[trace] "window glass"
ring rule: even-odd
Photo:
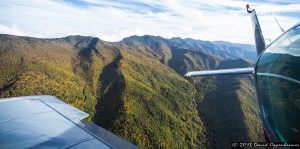
[[[283,142],[300,142],[300,27],[296,26],[282,36],[270,46],[269,46],[261,56],[257,64],[257,73],[256,77],[257,81],[257,90],[263,118],[265,119],[278,139]]]

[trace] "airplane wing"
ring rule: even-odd
[[[21,148],[67,148],[74,149],[85,148],[94,149],[129,148],[138,148],[138,147],[94,124],[88,123],[83,123],[80,121],[88,116],[88,114],[77,109],[65,103],[53,96],[25,96],[23,97],[19,97],[0,99],[0,148],[10,148],[14,149]]]
[[[196,71],[189,72],[184,75],[184,77],[203,76],[207,76],[220,75],[227,75],[244,74],[252,74],[254,73],[254,69],[253,67],[249,67],[247,68],[240,68],[226,69],[212,70]]]

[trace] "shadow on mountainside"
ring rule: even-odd
[[[198,104],[198,108],[199,114],[204,123],[207,130],[207,136],[209,143],[212,148],[230,148],[232,142],[242,142],[249,141],[249,138],[245,121],[245,117],[244,113],[241,108],[241,102],[238,97],[237,91],[240,87],[240,84],[237,78],[233,76],[221,76],[217,78],[217,88],[214,90],[207,93],[202,101]]]
[[[114,121],[122,110],[123,110],[123,103],[121,99],[121,96],[123,91],[125,87],[125,83],[124,78],[119,68],[119,63],[123,56],[119,55],[118,55],[114,61],[103,68],[103,70],[100,76],[99,77],[100,84],[98,89],[97,92],[98,97],[97,98],[96,112],[94,117],[94,121],[99,125],[105,128],[110,130],[112,127]]]

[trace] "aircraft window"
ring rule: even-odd
[[[257,72],[256,76],[257,82],[258,96],[260,104],[261,111],[263,111],[263,117],[271,128],[273,132],[281,142],[300,142],[300,70],[299,66],[300,62],[300,26],[297,26],[287,32],[271,45],[265,51],[261,56],[257,64]]]

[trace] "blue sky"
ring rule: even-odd
[[[279,21],[283,28],[287,29],[296,23],[300,22],[300,2],[289,0],[282,1],[278,0],[252,0],[250,1],[240,0],[144,0],[48,0],[0,0],[0,33],[45,38],[63,37],[70,35],[76,35],[95,36],[107,41],[119,41],[123,38],[133,35],[156,35],[168,38],[175,37],[190,38],[213,41],[220,40],[243,43],[253,43],[253,39],[252,28],[250,19],[245,10],[245,5],[248,3],[256,9],[265,38],[275,39],[281,32],[276,23],[274,17]]]

